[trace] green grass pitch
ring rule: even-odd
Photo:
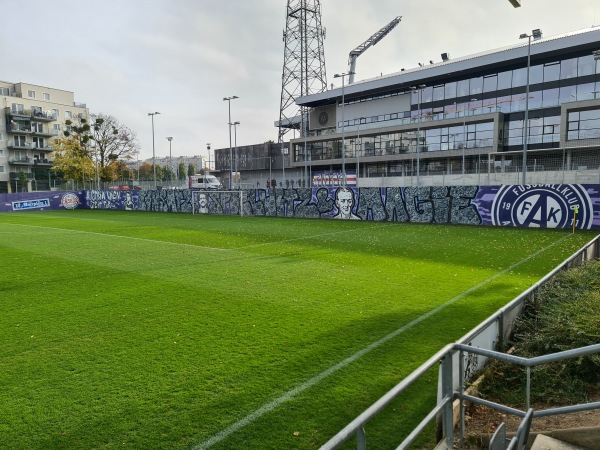
[[[13,449],[316,449],[378,398],[447,343],[459,338],[594,237],[592,233],[526,229],[209,216],[112,211],[77,210],[57,212],[9,213],[0,215],[0,343],[0,446]],[[367,428],[368,442],[378,448],[391,436],[394,447],[409,427],[420,421],[435,400],[436,374],[432,373]]]

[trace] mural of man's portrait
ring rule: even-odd
[[[134,208],[134,204],[131,192],[127,191],[125,193],[125,197],[124,206],[125,210],[133,210]]]
[[[207,214],[208,212],[208,203],[207,194],[205,193],[199,193],[199,208],[198,212],[203,214]]]
[[[361,220],[361,217],[353,214],[352,210],[354,206],[355,202],[354,192],[352,189],[344,187],[339,187],[335,193],[335,203],[338,213],[332,218],[337,219],[354,219]]]

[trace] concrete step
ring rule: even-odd
[[[530,450],[587,450],[589,448],[583,447],[550,437],[545,435],[539,434],[536,438]]]

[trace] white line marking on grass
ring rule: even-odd
[[[288,400],[317,384],[325,378],[343,368],[402,333],[434,315],[472,292],[493,281],[501,276],[563,241],[572,235],[568,234],[557,241],[492,276],[417,318],[366,347],[328,369],[289,391],[271,402],[264,405],[237,422],[203,442],[192,448],[192,450],[204,450],[209,448],[258,419],[265,414],[272,411]]]
[[[15,224],[5,224],[8,225],[12,225],[20,227],[26,227],[43,229],[56,231],[69,232],[83,234],[88,234],[113,238],[119,238],[142,241],[152,243],[158,243],[202,249],[222,251],[232,251],[236,249],[223,248],[204,246],[166,241],[157,240],[113,234],[86,231],[43,226]]]
[[[273,241],[231,248],[223,248],[204,246],[166,241],[154,240],[150,239],[127,236],[78,230],[54,227],[49,227],[37,225],[27,225],[7,223],[5,224],[21,227],[26,227],[71,232],[75,233],[90,234],[94,235],[143,241],[145,242],[171,244],[173,245],[203,249],[207,249],[221,251],[235,251],[270,245],[296,241],[301,240],[338,234],[357,231],[359,229],[342,230],[315,235],[308,235],[303,237],[287,239],[277,241]]]

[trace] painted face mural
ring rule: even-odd
[[[354,193],[351,189],[347,188],[337,188],[335,195],[335,203],[338,210],[338,214],[334,216],[334,218],[347,219],[361,219],[352,213],[352,209],[355,202],[354,197]]]
[[[199,196],[199,212],[202,213],[207,213],[208,211],[207,207],[208,205],[208,200],[206,194],[202,193],[200,193]]]

